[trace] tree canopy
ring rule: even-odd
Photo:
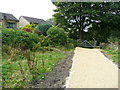
[[[120,29],[120,3],[118,2],[54,2],[53,4],[58,8],[53,11],[57,12],[53,15],[54,17],[55,24],[56,26],[64,28],[69,34],[69,36],[75,39],[79,39],[83,40],[86,39],[90,39],[94,38],[99,42],[105,42],[112,34],[113,36],[116,35],[119,31],[120,33],[119,27]],[[113,33],[114,31],[114,35]]]
[[[40,31],[43,35],[46,35],[47,30],[51,27],[53,26],[49,24],[38,24],[35,29],[36,29],[36,33],[39,29]]]

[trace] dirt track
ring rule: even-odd
[[[72,67],[70,72],[70,76],[67,81],[66,87],[69,88],[118,88],[118,69],[116,65],[115,65],[102,54],[99,49],[89,49],[81,48],[77,47],[75,51],[75,55],[74,55]]]

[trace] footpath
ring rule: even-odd
[[[69,76],[67,81],[66,88],[118,88],[118,69],[116,65],[112,63],[109,59],[104,56],[99,49],[89,49],[77,47],[75,51],[75,54],[73,58],[73,62],[70,72],[70,76]]]

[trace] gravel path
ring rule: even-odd
[[[109,59],[104,56],[99,49],[89,49],[81,48],[77,47],[75,51],[75,54],[73,58],[73,62],[70,74],[70,76],[67,81],[66,87],[69,88],[118,88],[118,69],[116,65],[112,63]]]

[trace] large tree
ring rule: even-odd
[[[119,17],[120,12],[119,7],[120,9],[120,3],[110,2],[55,2],[54,5],[57,6],[57,9],[53,11],[57,12],[53,15],[55,18],[55,25],[56,25],[65,29],[69,32],[69,35],[75,39],[85,39],[88,35],[90,39],[92,37],[94,37],[98,41],[100,42],[104,40],[102,39],[107,39],[111,33],[111,30],[118,30],[119,22],[120,18]],[[84,32],[91,24],[92,26],[90,30],[88,28],[88,31],[90,34]],[[113,21],[114,19],[114,23]],[[96,37],[97,35],[97,39]]]
[[[55,26],[56,25],[63,28],[68,30],[70,32],[70,36],[72,36],[77,39],[79,38],[82,39],[82,36],[86,27],[90,25],[89,18],[86,18],[90,15],[86,12],[90,12],[89,10],[91,7],[91,3],[86,3],[70,2],[57,2],[59,3],[54,3],[57,7],[57,9],[53,11],[58,12],[54,14],[56,24],[55,22]]]
[[[108,3],[104,3],[98,4],[98,3],[94,6],[99,8],[97,9],[99,10],[96,17],[94,17],[90,18],[96,22],[92,22],[92,26],[88,32],[89,37],[93,37],[98,41],[98,45],[100,42],[107,42],[108,38],[111,36],[117,38],[119,38],[120,36],[120,29],[119,31],[120,25],[120,3],[118,2],[106,2]]]

